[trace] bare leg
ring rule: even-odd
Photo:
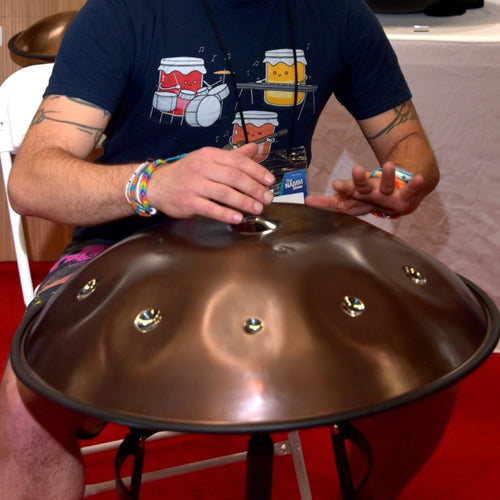
[[[75,432],[83,418],[77,414],[45,399],[29,390],[18,381],[8,362],[0,388],[0,427],[1,431],[0,446],[0,489],[3,498],[32,500],[44,498],[69,500],[82,498],[84,489],[84,472]]]

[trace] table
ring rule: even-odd
[[[499,208],[500,164],[500,0],[489,0],[482,9],[467,11],[462,17],[432,18],[422,14],[378,16],[396,52],[413,94],[413,99],[440,164],[441,180],[438,187],[413,215],[391,221],[365,216],[366,220],[417,246],[442,261],[456,272],[476,282],[500,307],[500,241]],[[348,175],[353,165],[361,164],[370,170],[379,165],[352,118],[333,97],[325,109],[313,141],[313,159],[309,173],[310,192],[331,192],[331,180]],[[421,31],[422,26],[428,26],[428,31]]]

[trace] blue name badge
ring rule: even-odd
[[[307,156],[304,146],[299,146],[288,150],[279,150],[271,152],[266,160],[261,163],[276,177],[276,183],[270,188],[274,195],[274,201],[279,202],[296,203],[303,204],[308,193],[307,182]]]
[[[276,202],[304,203],[304,200],[308,193],[307,182],[306,169],[294,170],[296,171],[285,172],[281,184],[279,194],[275,199]]]

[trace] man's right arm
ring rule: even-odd
[[[17,155],[9,181],[9,196],[13,208],[23,215],[30,215],[73,225],[94,225],[129,216],[133,213],[124,193],[126,184],[138,166],[137,164],[101,165],[85,160],[97,145],[110,118],[108,112],[87,102],[62,96],[48,96],[43,101]],[[272,201],[267,187],[275,181],[266,169],[250,159],[256,152],[256,145],[249,145],[234,151],[225,151],[214,148],[203,148],[188,155],[174,164],[159,168],[152,177],[148,191],[152,205],[160,211],[172,216],[182,218],[198,214],[228,222],[238,222],[244,213],[259,213],[264,205]]]
[[[51,95],[45,98],[37,112],[15,159],[9,182],[9,196],[13,208],[23,215],[37,216],[58,222],[79,225],[94,224],[131,214],[124,197],[119,197],[117,187],[125,185],[127,177],[131,175],[134,169],[134,165],[124,165],[111,169],[85,160],[96,147],[109,120],[109,112],[80,100]]]

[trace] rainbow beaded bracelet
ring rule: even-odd
[[[185,154],[176,156],[166,159],[149,160],[141,164],[132,175],[127,184],[125,191],[125,196],[137,215],[148,217],[155,215],[158,211],[152,206],[147,198],[147,187],[153,173],[158,166],[170,163],[185,156]]]
[[[163,160],[157,160],[144,162],[139,166],[129,180],[125,192],[125,196],[137,215],[145,217],[149,217],[156,214],[157,210],[151,206],[147,198],[147,189],[148,183],[156,167],[165,163]]]
[[[395,167],[395,186],[400,189],[405,184],[409,183],[413,177],[413,174],[399,167]],[[366,178],[382,178],[382,168],[381,168],[366,172]]]
[[[405,184],[409,183],[414,176],[409,172],[399,167],[395,167],[395,188],[401,189]],[[371,214],[379,218],[392,219],[398,218],[400,216],[394,216],[386,214],[378,210],[371,210]],[[378,168],[380,169],[373,170],[366,173],[366,178],[382,178],[382,168]]]

